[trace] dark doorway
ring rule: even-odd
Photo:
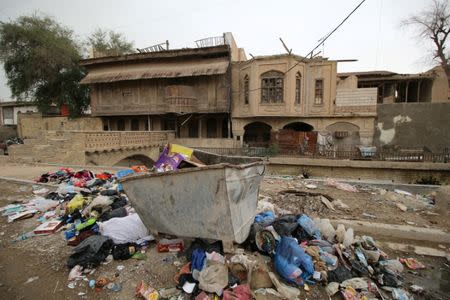
[[[217,136],[217,123],[216,119],[210,118],[208,118],[206,123],[207,127],[207,138],[216,138]]]
[[[272,127],[266,123],[260,122],[254,122],[249,124],[244,127],[245,132],[244,133],[244,142],[250,146],[255,147],[264,147],[268,146],[270,142],[271,132]]]
[[[283,129],[290,129],[296,131],[304,132],[308,132],[313,131],[314,127],[306,123],[302,122],[292,122],[294,123],[290,123],[284,126]]]

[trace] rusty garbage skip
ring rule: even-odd
[[[260,185],[265,171],[265,162],[260,158],[222,156],[202,151],[195,150],[194,154],[207,166],[182,169],[167,172],[151,174],[138,174],[126,177],[120,180],[129,199],[144,223],[153,234],[162,233],[183,237],[205,238],[240,243],[244,242],[248,235],[256,213],[257,204]]]

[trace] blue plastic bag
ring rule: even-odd
[[[277,247],[274,262],[276,271],[285,281],[299,285],[303,285],[303,281],[312,276],[314,272],[314,268],[312,259],[298,244],[296,239],[283,236]]]
[[[316,239],[321,239],[321,234],[319,229],[315,224],[307,215],[303,214],[297,221],[297,222],[309,235],[314,237]]]
[[[269,226],[275,219],[275,217],[274,212],[270,211],[267,211],[256,215],[255,218],[255,222],[263,225],[264,226]]]
[[[119,179],[123,178],[123,177],[136,173],[131,169],[123,169],[125,170],[120,170],[116,173],[116,177]]]

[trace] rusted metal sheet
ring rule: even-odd
[[[276,132],[272,132],[271,137],[271,144],[278,144],[281,151],[290,151],[298,153],[312,153],[315,151],[317,143],[317,132],[308,132],[296,131],[289,129],[282,129]]]
[[[82,79],[81,82],[83,84],[102,83],[133,80],[159,78],[170,78],[196,76],[226,74],[229,64],[229,62],[227,58],[220,58],[216,59],[184,61],[180,62],[154,63],[150,63],[128,64],[116,66],[105,66],[90,70],[87,76]]]
[[[164,233],[182,237],[193,237],[214,239],[228,242],[233,241],[240,243],[244,242],[248,235],[255,217],[260,183],[265,169],[264,162],[258,158],[226,157],[195,150],[194,155],[206,163],[216,163],[208,166],[183,169],[164,173],[137,175],[126,177],[121,180],[125,192],[146,226],[154,233]]]

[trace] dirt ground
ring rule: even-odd
[[[88,282],[83,280],[78,281],[74,289],[68,287],[68,271],[66,264],[72,248],[67,246],[62,231],[51,235],[33,237],[22,241],[12,242],[16,237],[35,228],[39,223],[36,217],[8,224],[6,218],[0,217],[0,299],[134,299],[134,291],[137,284],[142,280],[157,289],[175,287],[173,278],[179,268],[186,260],[173,254],[157,252],[153,243],[146,251],[147,260],[113,261],[105,265],[100,265],[93,273],[87,275],[88,280],[104,277],[122,285],[122,291],[115,292],[104,289],[98,292],[88,287]],[[266,178],[261,187],[261,194],[281,208],[296,213],[305,212],[311,215],[332,218],[365,219],[363,212],[377,216],[375,222],[403,224],[407,221],[413,221],[417,226],[438,227],[448,231],[448,220],[420,211],[402,212],[396,207],[391,205],[384,199],[380,200],[373,190],[356,193],[351,193],[324,186],[317,181],[318,188],[313,190],[305,188],[302,180],[291,180],[275,178]],[[391,258],[402,257],[416,257],[428,267],[416,273],[404,272],[406,288],[412,284],[424,286],[427,293],[414,299],[450,299],[450,269],[448,261],[443,258],[420,256],[414,254],[383,249]],[[326,194],[333,199],[340,199],[350,207],[333,211],[307,201],[308,211],[302,211],[306,201],[290,196],[281,197],[278,191],[290,189]],[[32,197],[32,187],[28,184],[12,183],[8,181],[0,180],[0,207],[15,202],[23,202]],[[0,176],[13,175],[22,179],[31,179],[46,171],[55,170],[52,166],[37,166],[29,168],[25,166],[16,167],[12,166],[7,170],[0,166]],[[300,299],[327,299],[322,285],[312,286],[309,292],[302,291]],[[117,266],[124,266],[123,270],[119,271]]]
[[[404,197],[393,192],[394,188],[426,195],[438,187],[431,188],[427,187],[422,189],[412,186],[384,186],[380,188],[367,184],[361,184],[355,185],[359,192],[347,192],[327,185],[322,181],[298,179],[289,175],[284,178],[277,176],[265,178],[261,186],[260,198],[266,199],[277,206],[294,214],[305,213],[313,217],[336,219],[342,219],[363,220],[381,223],[409,225],[430,228],[437,228],[450,232],[450,220],[439,209],[437,205],[425,206],[422,202],[411,197]],[[349,208],[340,208],[336,206],[334,211],[329,209],[318,200],[310,197],[301,197],[290,194],[279,193],[288,190],[322,194],[328,196],[333,200],[340,200]],[[395,203],[402,203],[407,206],[408,210],[403,212]],[[310,189],[306,187],[307,183],[315,185],[317,189]],[[380,190],[387,190],[386,194],[381,195]],[[398,201],[393,200],[392,197],[398,197]]]

